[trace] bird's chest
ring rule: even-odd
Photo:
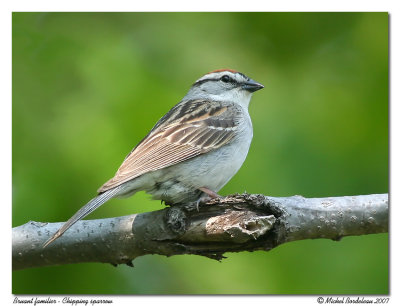
[[[229,144],[217,150],[208,153],[198,159],[195,171],[191,173],[192,176],[196,176],[193,180],[193,185],[201,187],[204,186],[216,191],[220,189],[233,177],[243,164],[247,156],[252,139],[253,133],[250,118],[240,129],[234,140]]]

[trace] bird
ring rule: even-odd
[[[246,158],[253,136],[253,128],[248,108],[253,93],[265,87],[239,71],[228,69],[219,69],[210,72],[195,81],[181,101],[173,107],[160,119],[150,131],[133,149],[126,157],[113,177],[102,185],[98,190],[98,195],[81,208],[46,241],[43,247],[47,246],[59,238],[73,225],[111,199],[118,197],[127,197],[143,190],[157,200],[161,200],[169,205],[192,202],[198,202],[205,199],[219,197],[218,192],[236,173],[240,169]]]

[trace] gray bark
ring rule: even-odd
[[[388,232],[388,194],[382,194],[320,198],[306,198],[299,196],[277,198],[252,194],[238,194],[219,199],[214,199],[197,207],[195,203],[191,203],[169,207],[156,211],[114,218],[95,220],[82,220],[77,223],[60,238],[44,249],[44,243],[63,223],[41,223],[32,221],[13,229],[13,270],[44,266],[86,262],[98,262],[131,265],[134,258],[148,254],[159,254],[169,256],[180,254],[195,254],[221,260],[225,252],[233,252],[263,250],[267,251],[287,242],[305,239],[325,238],[337,240],[344,236],[383,233]]]

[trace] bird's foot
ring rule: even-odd
[[[212,199],[219,198],[223,198],[215,192],[205,187],[199,187],[201,188],[197,188],[205,194],[196,201],[196,206],[198,213],[200,204],[204,204],[211,200]]]
[[[201,187],[199,188],[198,189],[208,195],[211,199],[216,198],[220,198],[222,197],[215,192],[205,187]]]

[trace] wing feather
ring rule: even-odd
[[[99,188],[98,192],[102,193],[137,177],[145,173],[168,167],[213,150],[222,146],[230,142],[234,136],[234,132],[237,127],[237,117],[240,113],[232,106],[221,106],[222,103],[205,101],[207,103],[199,103],[203,101],[193,100],[176,106],[165,116],[160,120],[152,130],[132,151],[125,159],[113,178],[108,181]]]

